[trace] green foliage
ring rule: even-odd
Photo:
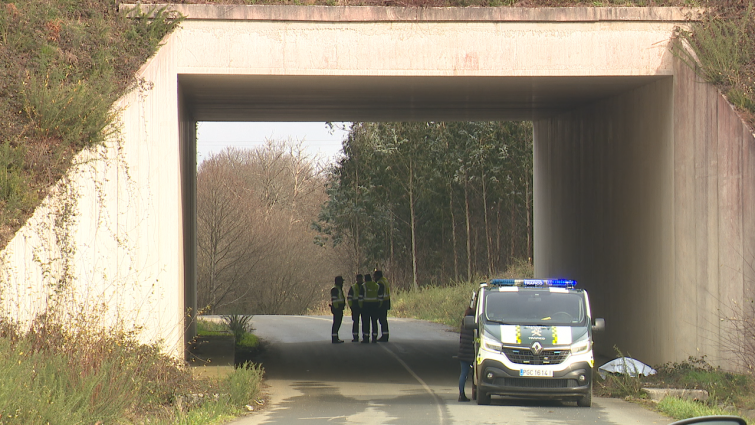
[[[234,335],[237,345],[239,345],[243,339],[250,329],[251,320],[253,316],[251,315],[231,314],[233,315],[229,315],[223,316],[223,319],[226,323],[228,327]]]
[[[4,379],[0,380],[0,415],[6,424],[37,424],[58,423],[62,417],[70,423],[112,423],[139,416],[145,412],[154,410],[173,399],[177,391],[191,391],[193,387],[191,375],[173,360],[161,354],[158,347],[142,345],[136,342],[131,334],[115,331],[107,332],[89,323],[65,325],[48,317],[40,317],[33,323],[29,332],[23,333],[14,324],[2,323],[0,334],[0,370],[3,370]]]
[[[234,372],[228,376],[226,383],[230,397],[230,404],[234,406],[242,407],[248,404],[252,404],[254,399],[258,396],[261,382],[263,375],[263,370],[261,366],[250,363],[245,363],[240,367],[236,368]]]
[[[320,242],[327,237],[336,245],[346,243],[351,249],[358,269],[364,269],[378,263],[389,269],[396,288],[416,287],[449,280],[470,279],[478,274],[489,276],[504,268],[516,257],[530,258],[531,254],[532,142],[532,127],[530,123],[512,122],[400,122],[396,123],[354,123],[344,144],[344,157],[331,169],[328,187],[329,200],[324,204],[315,227],[321,234]]]
[[[227,323],[222,323],[214,322],[206,320],[198,319],[196,323],[197,335],[202,336],[228,335],[227,334],[229,330]]]
[[[0,321],[0,367],[3,377],[0,381],[0,424],[101,423],[211,424],[224,422],[239,415],[247,404],[252,404],[259,395],[263,369],[258,365],[246,364],[221,380],[199,380],[180,362],[161,353],[159,346],[138,344],[134,334],[99,328],[97,318],[77,318],[64,324],[50,316],[40,316],[25,333],[16,324]],[[191,398],[203,393],[206,400],[181,407],[175,400]]]
[[[752,377],[725,371],[719,367],[715,367],[709,364],[704,357],[698,358],[690,356],[687,360],[680,362],[670,362],[657,367],[657,374],[647,378],[648,383],[654,386],[667,386],[676,388],[697,389],[705,389],[709,395],[709,403],[714,404],[722,403],[733,404],[740,404],[740,401],[750,393],[752,388]]]
[[[0,205],[7,211],[11,211],[21,209],[28,209],[35,199],[29,191],[29,185],[28,178],[23,169],[23,162],[26,153],[23,146],[13,146],[8,142],[0,144]]]
[[[397,290],[392,293],[392,308],[391,313],[397,317],[408,317],[440,323],[454,327],[458,326],[462,317],[464,310],[469,304],[473,292],[478,286],[480,282],[462,282],[449,286],[443,287],[427,286],[417,291],[411,290]]]
[[[732,412],[716,407],[711,406],[691,400],[686,400],[674,397],[666,397],[658,403],[657,409],[675,419],[683,419],[701,416],[718,415],[723,415],[732,414]]]
[[[82,81],[75,83],[65,84],[31,75],[27,80],[22,92],[24,109],[30,121],[34,124],[35,136],[41,138],[55,138],[61,140],[64,144],[74,146],[82,144],[88,145],[102,142],[107,135],[106,128],[113,120],[109,108],[115,99],[114,93],[108,83],[102,82],[103,86],[93,86],[91,82]]]
[[[100,143],[113,131],[113,102],[135,86],[134,74],[145,61],[156,52],[160,40],[177,26],[182,18],[168,15],[164,9],[135,12],[133,19],[118,10],[118,3],[110,0],[18,0],[0,4],[0,143],[13,146],[18,152],[2,151],[0,161],[16,161],[12,170],[6,165],[6,174],[0,184],[4,204],[0,205],[0,246],[4,246],[8,239],[46,194],[46,189],[62,176],[75,153],[85,147]],[[24,146],[25,156],[21,157],[19,146]]]
[[[259,346],[259,339],[253,333],[247,333],[242,336],[240,340],[237,340],[236,344],[239,346],[249,348],[255,348]]]
[[[481,279],[472,281],[452,282],[445,286],[433,286],[423,287],[419,291],[403,290],[392,291],[392,307],[391,314],[397,317],[405,317],[426,320],[447,325],[453,327],[458,327],[465,309],[470,303],[472,294],[478,287]],[[496,277],[507,278],[533,278],[533,267],[527,260],[516,259],[506,271]]]
[[[678,42],[674,48],[674,53],[693,68],[709,82],[715,84],[739,110],[745,113],[751,125],[755,123],[755,24],[753,2],[723,2],[713,6],[700,22],[693,23],[690,30],[678,29]]]

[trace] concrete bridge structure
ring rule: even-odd
[[[103,147],[82,153],[66,178],[3,252],[1,291],[3,314],[25,321],[57,302],[71,313],[93,311],[106,323],[140,327],[145,341],[162,340],[166,350],[180,356],[191,328],[185,319],[196,309],[195,237],[196,127],[197,121],[311,121],[532,120],[534,124],[534,260],[537,277],[572,277],[590,291],[595,316],[606,317],[607,332],[598,338],[600,350],[611,356],[613,344],[647,363],[686,359],[690,355],[706,355],[715,362],[735,367],[736,324],[724,319],[753,296],[755,240],[755,144],[752,134],[721,95],[672,54],[670,47],[675,29],[700,11],[672,8],[421,8],[173,5],[187,18],[139,72],[139,88],[119,101],[119,132]]]

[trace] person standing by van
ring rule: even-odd
[[[462,322],[460,330],[460,339],[458,353],[458,358],[460,362],[461,371],[459,379],[459,402],[467,402],[471,400],[465,395],[465,386],[469,373],[472,368],[475,356],[474,343],[474,329],[465,329],[462,318]],[[465,311],[464,316],[471,316],[474,314],[474,310],[469,306]]]

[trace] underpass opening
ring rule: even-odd
[[[179,74],[180,108],[192,130],[198,121],[343,121],[382,122],[422,121],[491,121],[524,120],[534,122],[535,200],[535,272],[537,277],[564,277],[577,279],[592,295],[594,317],[605,317],[609,325],[607,336],[598,339],[597,351],[609,358],[615,345],[630,348],[632,353],[652,359],[658,354],[652,349],[642,349],[642,343],[654,317],[665,314],[661,303],[647,306],[645,296],[654,298],[670,291],[657,285],[647,286],[648,294],[635,300],[645,305],[641,308],[611,300],[617,292],[632,299],[626,281],[631,282],[641,278],[653,283],[669,269],[657,264],[652,270],[626,270],[620,259],[633,258],[641,251],[660,259],[664,254],[642,248],[653,237],[662,238],[668,210],[664,200],[671,182],[669,157],[673,135],[673,105],[672,78],[668,76],[602,77],[452,77],[272,76]],[[196,281],[187,280],[186,306],[196,310]],[[187,276],[195,276],[195,243],[186,259]],[[196,182],[196,164],[187,164],[185,180]],[[184,142],[188,152],[196,152],[196,134],[191,134]],[[187,241],[197,237],[195,224],[185,227]],[[660,331],[651,338],[661,344],[666,332]],[[196,223],[196,209],[191,217],[185,223]],[[657,118],[647,126],[642,120],[650,117]],[[663,247],[664,240],[654,240],[655,247]],[[612,267],[627,273],[620,276]],[[642,229],[649,224],[652,231]]]

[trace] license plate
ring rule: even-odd
[[[545,369],[520,369],[520,376],[525,377],[553,377],[553,371]]]

